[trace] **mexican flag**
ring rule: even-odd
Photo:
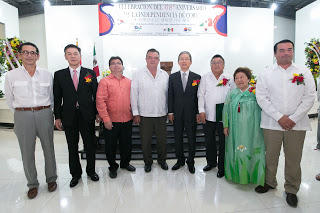
[[[95,46],[94,44],[93,55],[93,69],[95,72],[97,77],[100,75],[99,70],[99,68],[96,55]]]

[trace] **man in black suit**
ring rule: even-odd
[[[72,178],[70,183],[70,187],[76,186],[82,174],[82,170],[78,153],[79,131],[83,140],[86,152],[87,160],[86,174],[94,181],[98,181],[99,178],[95,171],[95,126],[94,121],[100,122],[100,118],[96,109],[96,103],[97,79],[94,71],[80,66],[81,54],[81,50],[77,45],[69,44],[64,49],[65,57],[69,64],[69,67],[55,72],[53,89],[54,95],[54,102],[55,126],[60,130],[64,129],[67,141],[69,154],[69,167]]]
[[[185,165],[185,160],[183,144],[183,133],[184,129],[186,130],[188,141],[189,146],[187,162],[188,168],[191,174],[195,173],[194,161],[196,142],[196,136],[197,122],[199,122],[198,109],[198,105],[197,92],[200,81],[201,76],[197,74],[190,71],[189,68],[192,63],[191,53],[184,51],[179,54],[178,60],[181,70],[178,72],[172,74],[169,78],[168,101],[168,116],[170,121],[173,122],[174,126],[175,143],[176,151],[177,162],[172,168],[172,170],[176,170]]]

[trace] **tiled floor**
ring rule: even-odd
[[[100,177],[100,182],[93,182],[84,175],[78,185],[71,189],[69,183],[71,179],[68,166],[68,154],[64,133],[55,131],[55,148],[58,172],[58,188],[55,192],[49,193],[45,182],[43,154],[39,143],[37,143],[36,160],[40,185],[38,197],[30,201],[26,196],[27,188],[18,143],[13,130],[0,129],[0,212],[7,212],[82,212],[115,212],[119,213],[136,212],[168,213],[175,212],[187,213],[220,212],[247,212],[256,213],[279,212],[298,212],[315,213],[320,211],[320,182],[315,179],[315,175],[320,172],[320,151],[314,150],[316,145],[316,118],[311,120],[314,131],[307,132],[302,161],[302,184],[298,194],[299,204],[297,208],[292,208],[287,205],[283,186],[284,180],[283,168],[284,162],[282,157],[280,161],[277,177],[279,184],[276,190],[272,190],[265,194],[258,194],[254,192],[254,185],[243,186],[226,181],[224,178],[220,179],[216,178],[217,169],[204,173],[201,169],[206,165],[204,158],[196,158],[196,173],[192,175],[188,171],[186,166],[176,171],[163,171],[156,162],[153,165],[151,173],[146,174],[143,169],[143,161],[132,161],[133,165],[137,167],[137,172],[130,173],[125,170],[119,170],[117,179],[110,179],[108,175],[108,163],[102,159],[96,162],[96,170]],[[171,168],[175,164],[174,159],[167,162]],[[83,169],[87,163],[82,161]]]

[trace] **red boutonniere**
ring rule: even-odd
[[[256,88],[254,87],[250,87],[248,91],[254,94],[255,94],[255,92]]]
[[[289,79],[293,82],[291,83],[297,83],[297,85],[303,84],[304,85],[305,85],[304,78],[303,74],[301,72],[300,74],[294,73],[293,76],[294,76],[293,79]]]
[[[197,79],[193,81],[192,86],[195,86],[199,84],[201,82],[199,81],[201,80]]]
[[[226,85],[229,81],[229,79],[224,78],[216,85],[219,86],[226,86]]]
[[[87,74],[84,78],[86,83],[88,83],[92,82],[92,74],[91,76],[88,72]]]

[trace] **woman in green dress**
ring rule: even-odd
[[[265,149],[263,133],[262,129],[260,128],[261,110],[257,103],[255,95],[255,87],[249,87],[249,83],[251,79],[251,72],[249,68],[239,67],[234,74],[234,80],[237,86],[238,87],[231,91],[227,95],[223,110],[223,116],[224,134],[226,135],[225,158],[225,176],[227,180],[231,180],[240,184],[245,184],[252,183],[264,186],[265,180]]]

